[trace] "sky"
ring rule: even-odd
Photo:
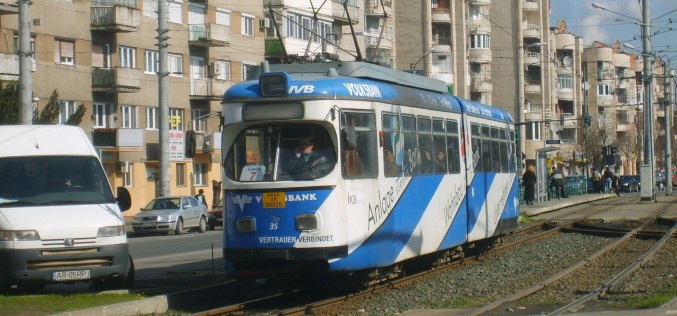
[[[623,43],[627,43],[636,49],[623,48],[629,53],[638,53],[642,51],[641,30],[640,24],[642,17],[642,7],[641,0],[551,0],[550,26],[556,26],[561,19],[565,20],[569,32],[584,39],[586,46],[596,41],[611,45],[617,40]],[[649,2],[649,10],[651,22],[651,50],[656,54],[670,57],[672,62],[677,63],[677,0],[644,0]],[[616,13],[594,8],[591,3],[596,4]]]

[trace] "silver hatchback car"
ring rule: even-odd
[[[197,228],[198,232],[202,233],[206,231],[208,214],[206,206],[199,203],[198,200],[190,196],[170,196],[152,199],[144,208],[141,208],[141,212],[133,217],[132,222],[132,227],[135,233],[163,233],[168,234],[172,232],[177,235],[183,233],[184,229],[189,228]]]

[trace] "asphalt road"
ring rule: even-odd
[[[130,234],[128,240],[130,247],[130,253],[135,264],[136,280],[156,279],[174,275],[204,273],[223,273],[224,268],[222,256],[223,236],[223,230],[216,230],[203,233],[189,232],[179,235],[144,235],[138,236]]]

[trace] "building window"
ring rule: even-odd
[[[206,130],[206,117],[208,112],[206,110],[194,109],[192,110],[191,111],[191,123],[194,131],[199,132],[205,132]]]
[[[177,163],[176,166],[176,186],[179,187],[185,187],[186,185],[185,177],[186,169],[186,164],[184,163]]]
[[[598,84],[598,96],[610,96],[612,93],[613,89],[610,85],[606,84]]]
[[[257,66],[255,64],[251,64],[246,62],[243,62],[242,65],[242,81],[246,81],[249,73]]]
[[[93,128],[107,128],[111,127],[110,121],[111,112],[110,110],[112,105],[104,103],[93,103],[93,115],[95,118],[93,124]]]
[[[66,124],[68,120],[73,113],[75,113],[76,109],[75,102],[73,101],[68,101],[62,100],[59,104],[60,111],[59,114],[59,119],[58,124]]]
[[[540,140],[542,139],[541,132],[541,123],[539,122],[534,122],[526,124],[525,123],[526,140]]]
[[[216,24],[228,26],[232,25],[231,24],[231,11],[226,9],[218,8],[217,7],[216,16]]]
[[[122,173],[123,177],[123,181],[124,187],[133,187],[133,164],[131,163],[129,163],[127,171],[128,172]]]
[[[143,3],[143,15],[152,18],[157,19],[158,17],[158,9],[157,0],[144,0]]]
[[[167,0],[168,8],[168,22],[180,24],[182,24],[182,0],[169,0],[168,2]]]
[[[137,119],[136,108],[135,106],[128,105],[124,105],[120,107],[121,125],[122,128],[136,128],[137,125],[136,120]]]
[[[252,36],[254,35],[253,31],[254,25],[254,16],[246,15],[242,14],[242,34],[248,36]]]
[[[136,49],[135,48],[120,46],[120,66],[124,68],[136,68],[136,57],[135,53]]]
[[[557,80],[557,84],[559,89],[572,89],[573,87],[573,79],[572,75],[564,74],[566,75],[558,75]]]
[[[229,61],[216,61],[214,65],[215,69],[213,70],[214,72],[214,78],[221,80],[231,80],[231,65]]]
[[[470,48],[480,48],[489,49],[490,47],[490,36],[487,34],[472,34],[474,35],[470,35]]]
[[[158,120],[157,111],[158,109],[154,107],[146,107],[146,129],[151,130],[157,130],[158,128]]]
[[[207,164],[194,164],[193,167],[193,171],[194,177],[193,181],[195,186],[206,186],[207,184],[206,177],[207,179]]]
[[[183,117],[183,109],[179,109],[173,108],[171,109],[170,110],[169,125],[169,130],[176,131],[183,131],[183,123],[182,125]]]
[[[182,57],[181,55],[173,54],[168,54],[167,59],[169,75],[172,76],[181,76],[183,75],[182,66]]]
[[[65,40],[55,40],[55,62],[59,64],[70,65],[75,65],[74,56],[74,42]]]
[[[144,54],[145,56],[144,68],[144,72],[150,74],[157,74],[159,70],[159,54],[157,51],[145,50]]]

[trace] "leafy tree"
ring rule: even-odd
[[[41,113],[38,113],[37,109],[35,109],[33,119],[33,124],[57,124],[58,122],[61,109],[60,109],[58,97],[58,91],[54,90],[51,95],[48,102]],[[82,120],[86,111],[84,105],[80,104],[74,113],[71,114],[65,124],[68,125],[78,126]]]
[[[7,82],[0,90],[0,125],[6,125],[17,124],[20,120],[20,109],[18,99],[18,91],[16,82]]]

